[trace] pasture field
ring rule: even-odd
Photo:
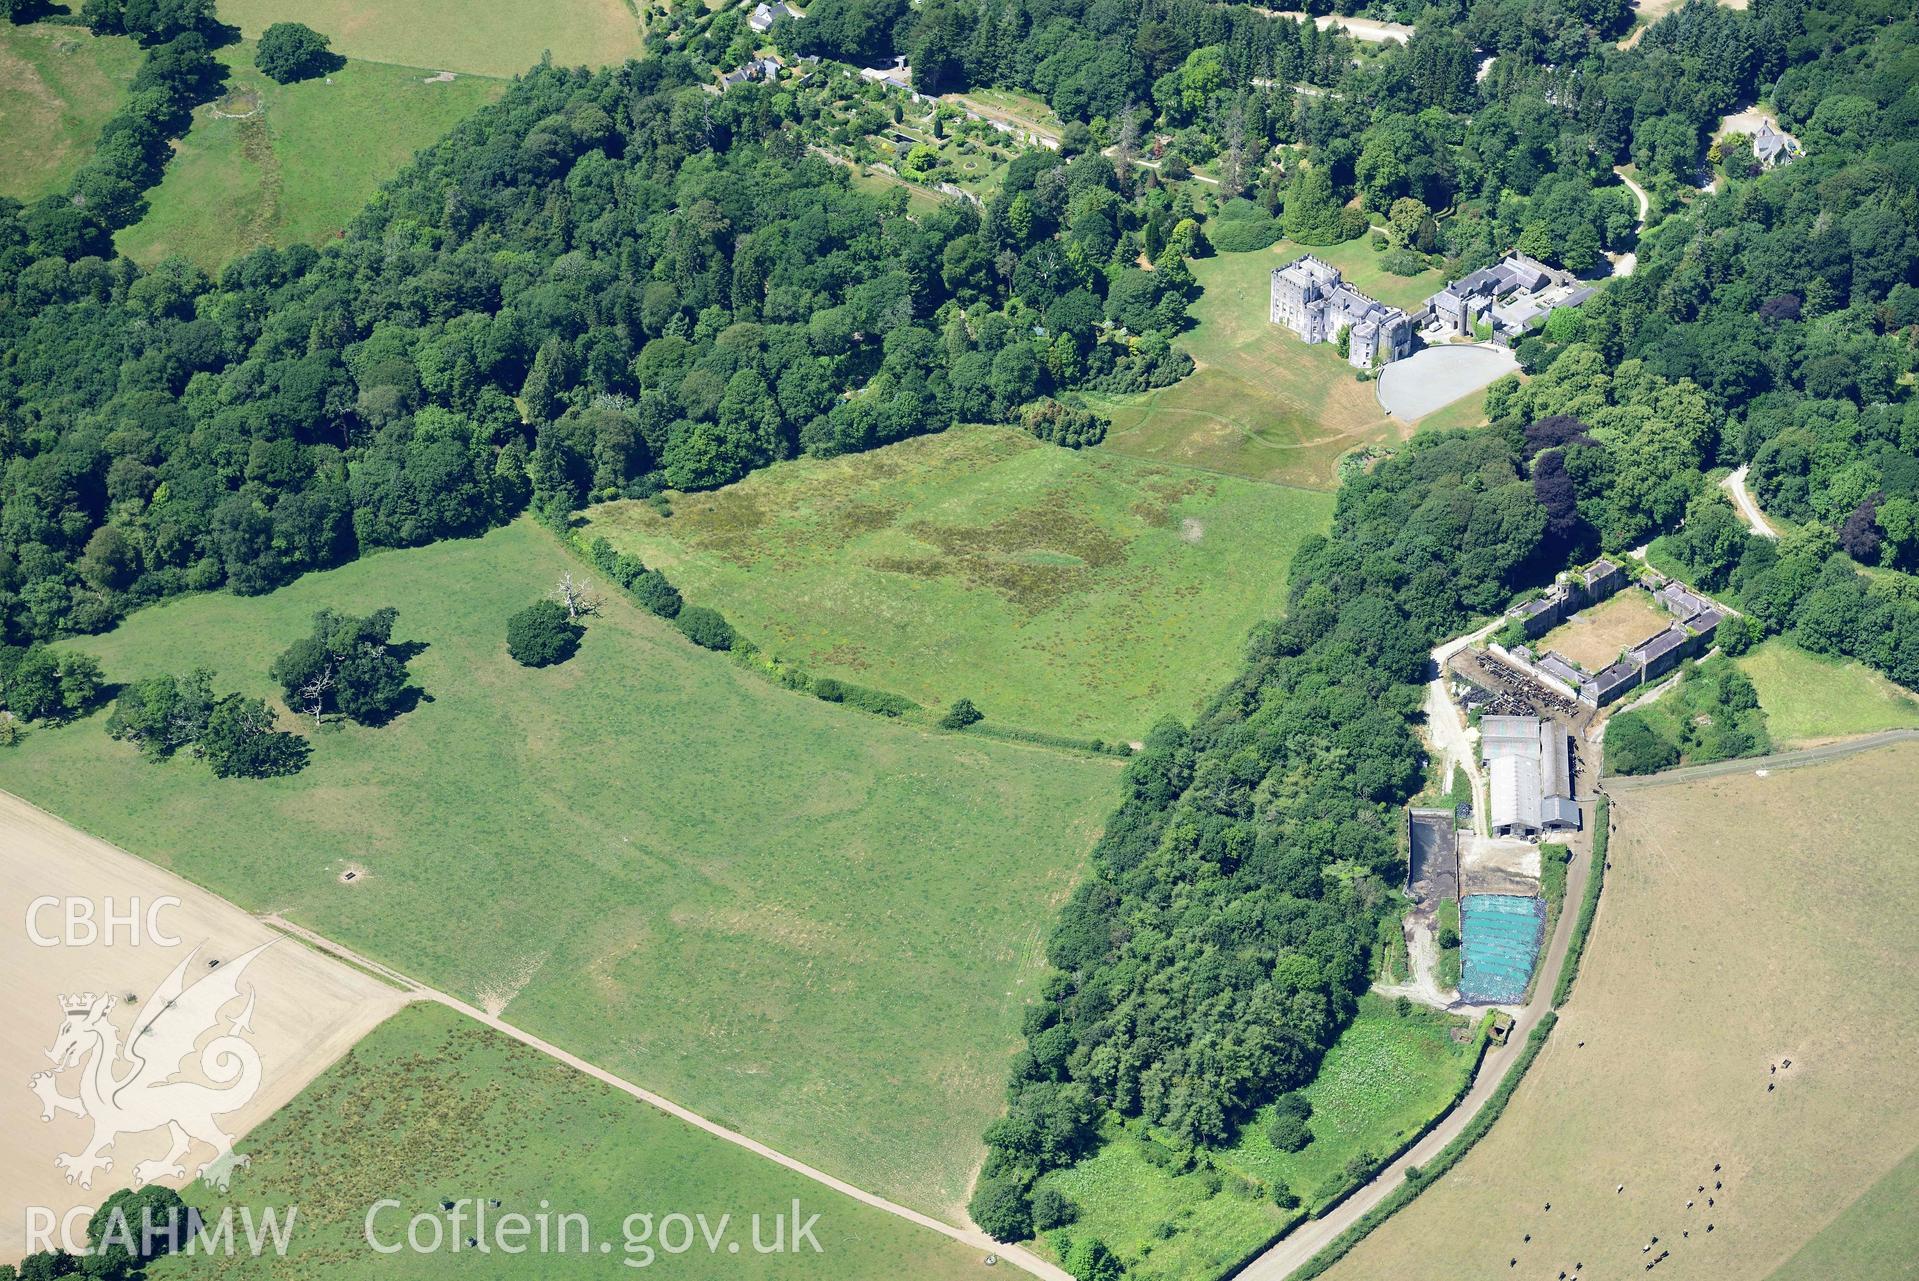
[[[1313,1105],[1311,1142],[1298,1152],[1277,1151],[1267,1137],[1271,1104],[1246,1124],[1234,1146],[1212,1155],[1211,1166],[1184,1173],[1153,1164],[1137,1132],[1117,1133],[1094,1158],[1044,1178],[1081,1206],[1081,1218],[1064,1232],[1097,1235],[1128,1260],[1128,1277],[1188,1281],[1217,1276],[1276,1234],[1296,1214],[1316,1209],[1350,1183],[1345,1166],[1362,1153],[1386,1157],[1448,1107],[1466,1083],[1478,1053],[1475,1037],[1456,1041],[1453,1032],[1472,1028],[1469,1020],[1415,1004],[1403,1017],[1389,1000],[1363,995],[1357,1017],[1328,1052],[1314,1081],[1303,1090]],[[1299,1212],[1280,1211],[1271,1196],[1278,1182],[1284,1182],[1303,1202]]]
[[[1755,685],[1775,741],[1786,747],[1897,728],[1919,726],[1919,699],[1861,663],[1812,654],[1785,640],[1772,638],[1734,661]]]
[[[221,1206],[299,1208],[288,1258],[170,1257],[148,1270],[153,1280],[320,1275],[336,1278],[613,1277],[661,1273],[696,1279],[776,1277],[823,1281],[875,1281],[904,1275],[951,1281],[980,1272],[974,1250],[847,1197],[678,1120],[438,1004],[420,1002],[395,1014],[243,1143],[253,1163],[236,1177],[228,1198],[196,1184],[185,1195],[211,1217]],[[504,1256],[492,1231],[483,1229],[487,1255],[464,1243],[474,1231],[471,1205],[436,1253],[376,1254],[363,1235],[370,1208],[384,1198],[401,1202],[373,1219],[380,1245],[401,1243],[413,1215],[440,1212],[441,1199],[485,1202],[490,1224],[508,1214],[547,1215],[558,1243],[560,1213],[582,1215],[592,1234],[583,1252],[579,1227],[570,1228],[565,1248],[538,1252],[538,1230],[524,1239],[528,1253]],[[673,1214],[703,1215],[718,1244],[710,1249],[697,1228],[686,1253],[666,1253],[657,1227],[629,1250],[624,1224],[630,1214],[650,1214],[654,1224]],[[761,1216],[761,1243],[773,1243],[775,1214],[788,1219],[781,1238],[790,1243],[795,1199],[803,1220],[816,1213],[817,1254],[801,1240],[797,1253],[759,1254],[752,1249],[752,1216]],[[676,1226],[664,1238],[680,1245]]]
[[[19,25],[0,21],[0,132],[8,141],[0,151],[0,194],[29,202],[62,187],[93,150],[101,128],[122,101],[142,58],[140,50],[131,38],[95,36],[82,27],[34,23]]]
[[[1706,1281],[1786,1275],[1836,1277],[1907,1275],[1919,1251],[1919,1220],[1896,1208],[1853,1233],[1831,1227],[1853,1206],[1896,1206],[1919,1145],[1919,1080],[1907,1069],[1919,1045],[1919,1013],[1903,997],[1919,980],[1919,934],[1910,908],[1919,887],[1907,816],[1884,801],[1919,787],[1919,745],[1897,744],[1822,764],[1677,783],[1613,783],[1611,869],[1575,990],[1539,1058],[1491,1132],[1451,1171],[1366,1239],[1327,1275],[1350,1280],[1402,1275],[1551,1277],[1582,1262],[1585,1277],[1640,1276],[1652,1235],[1672,1254],[1657,1272]],[[1875,1271],[1872,1258],[1895,1260],[1904,1273]],[[1811,1241],[1813,1256],[1788,1266]]]
[[[1330,522],[1330,496],[1038,442],[1016,429],[971,425],[860,454],[779,464],[714,493],[672,495],[670,518],[641,501],[595,506],[588,531],[661,567],[694,601],[719,607],[759,644],[818,673],[899,692],[929,706],[971,697],[991,722],[1115,741],[1137,740],[1163,714],[1187,718],[1236,671],[1246,632],[1282,609],[1291,549]]]
[[[827,1170],[930,1212],[954,1214],[967,1193],[985,1123],[999,1112],[1024,989],[1041,971],[1041,942],[1115,799],[1120,763],[905,726],[780,689],[613,597],[570,662],[544,671],[521,668],[504,651],[504,620],[580,564],[529,521],[475,539],[372,555],[258,598],[202,595],[143,610],[112,633],[75,642],[100,658],[111,680],[210,665],[216,685],[278,698],[266,670],[319,609],[400,608],[396,638],[425,645],[410,667],[426,698],[390,726],[322,730],[304,772],[277,780],[219,780],[193,759],[153,765],[103,732],[103,715],[40,731],[0,759],[0,785],[254,910],[273,910],[430,985],[472,1001],[595,1063]]]
[[[45,1120],[43,1103],[27,1085],[37,1074],[51,1071],[54,1091],[74,1100],[106,1051],[82,1041],[80,1061],[59,1071],[48,1055],[63,1029],[66,993],[96,993],[115,1002],[104,1018],[118,1044],[129,1045],[137,1021],[154,1013],[162,985],[179,969],[183,989],[133,1044],[184,1081],[232,1090],[233,1107],[214,1115],[222,1130],[237,1135],[274,1113],[404,1001],[400,991],[290,940],[181,878],[73,828],[11,795],[0,793],[0,896],[10,918],[0,936],[0,1009],[11,1032],[0,1045],[0,1125],[13,1155],[0,1170],[0,1259],[17,1259],[27,1248],[17,1207],[44,1206],[61,1216],[75,1206],[97,1206],[115,1190],[132,1185],[141,1162],[161,1163],[170,1148],[164,1120],[191,1113],[144,1106],[124,1125],[102,1115],[113,1141],[107,1169],[90,1172],[91,1188],[68,1182],[56,1155],[82,1156],[94,1129],[91,1119],[62,1110]],[[258,1083],[208,1076],[192,1046],[205,1031],[227,1031],[249,989],[252,994],[249,1041],[258,1057]],[[217,1150],[196,1138],[170,1182],[198,1175]],[[92,925],[66,925],[64,903],[86,904]],[[117,923],[110,937],[102,932],[108,910],[140,924]],[[130,1060],[113,1065],[114,1078],[127,1076]],[[207,962],[230,963],[223,975]]]
[[[348,58],[484,76],[509,77],[529,69],[549,50],[554,64],[599,67],[618,64],[643,53],[643,32],[635,10],[626,0],[551,0],[535,5],[508,0],[416,0],[404,5],[383,5],[361,0],[218,0],[218,17],[239,27],[247,40],[255,40],[275,21],[300,21],[329,37],[333,51]]]
[[[426,83],[429,71],[355,60],[330,76],[281,86],[254,69],[252,43],[221,51],[231,71],[226,98],[197,108],[193,124],[149,199],[147,216],[118,235],[117,248],[145,266],[177,253],[214,274],[227,262],[262,245],[322,244],[338,235],[385,182],[464,117],[504,93],[504,80],[463,75],[450,82]]]
[[[1671,616],[1642,591],[1628,588],[1580,613],[1542,636],[1533,647],[1539,654],[1554,649],[1588,672],[1597,672],[1618,660],[1622,651],[1657,634],[1672,622]]]
[[[1196,371],[1173,386],[1121,397],[1088,397],[1114,423],[1102,449],[1155,461],[1180,462],[1235,475],[1330,490],[1336,485],[1338,457],[1356,447],[1397,440],[1404,434],[1377,403],[1372,382],[1361,382],[1331,344],[1308,345],[1270,321],[1270,273],[1305,251],[1283,240],[1265,251],[1219,254],[1190,264],[1205,293],[1190,309],[1196,325],[1177,341],[1196,360]],[[1346,270],[1361,289],[1379,288],[1389,301],[1410,300],[1434,289],[1440,273],[1408,280],[1381,272],[1368,243],[1362,240],[1312,252]]]

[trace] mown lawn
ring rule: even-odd
[[[125,37],[96,37],[83,27],[43,24],[14,25],[0,20],[0,133],[7,141],[0,149],[0,194],[29,202],[61,188],[92,152],[102,126],[121,103],[143,56],[135,42]]]
[[[115,680],[209,664],[219,686],[272,695],[267,667],[319,609],[400,608],[396,638],[425,645],[411,667],[428,700],[387,727],[321,732],[305,772],[273,781],[219,780],[193,759],[153,766],[103,732],[104,714],[34,734],[0,759],[0,786],[255,910],[276,910],[435,986],[492,1008],[553,1042],[828,1170],[929,1211],[954,1214],[967,1193],[984,1126],[998,1111],[1025,988],[1040,974],[1040,943],[1117,795],[1119,762],[921,730],[783,691],[614,598],[567,665],[529,671],[505,655],[504,619],[579,565],[533,524],[519,523],[478,539],[374,555],[256,599],[210,594],[144,610],[111,634],[79,641]],[[366,869],[351,885],[337,879],[352,864]]]
[[[1812,654],[1783,639],[1774,638],[1735,660],[1755,685],[1773,737],[1781,746],[1919,725],[1919,699],[1861,663]]]
[[[254,69],[251,42],[221,51],[230,69],[227,98],[201,107],[160,182],[150,193],[147,216],[117,236],[119,250],[144,265],[177,253],[214,274],[228,261],[263,245],[322,244],[337,236],[382,185],[465,116],[504,93],[504,80],[464,75],[450,82],[427,83],[430,71],[354,60],[330,76],[280,86]]]
[[[556,65],[580,64],[596,67],[618,64],[643,52],[642,31],[635,9],[624,0],[548,0],[536,5],[510,0],[415,0],[403,5],[385,5],[366,0],[218,0],[218,17],[239,27],[249,40],[257,39],[267,26],[279,21],[300,21],[331,38],[333,51],[349,58],[488,76],[513,76],[530,68],[549,50]]]
[[[1182,462],[1241,476],[1328,489],[1336,486],[1338,457],[1357,447],[1398,439],[1402,430],[1389,420],[1375,398],[1373,382],[1361,382],[1331,344],[1308,345],[1270,321],[1270,273],[1306,251],[1283,241],[1263,251],[1214,255],[1191,263],[1204,294],[1190,309],[1196,325],[1176,340],[1195,359],[1197,370],[1176,385],[1130,396],[1093,398],[1114,423],[1103,449],[1158,461]],[[1352,272],[1356,285],[1391,291],[1396,302],[1437,286],[1438,272],[1410,281],[1381,272],[1366,240],[1310,251]]]
[[[1352,1181],[1346,1167],[1359,1153],[1385,1158],[1448,1106],[1464,1086],[1477,1056],[1476,1032],[1459,1042],[1452,1033],[1472,1026],[1466,1019],[1414,1004],[1404,1016],[1385,999],[1366,995],[1353,1023],[1328,1052],[1316,1079],[1303,1091],[1313,1104],[1312,1141],[1297,1153],[1278,1152],[1266,1137],[1271,1105],[1246,1124],[1234,1146],[1211,1155],[1210,1166],[1185,1170],[1154,1162],[1155,1149],[1134,1130],[1114,1130],[1096,1157],[1044,1178],[1081,1207],[1078,1221],[1063,1232],[1097,1235],[1123,1256],[1132,1278],[1186,1281],[1214,1277],[1260,1247],[1297,1215],[1277,1208],[1272,1194],[1281,1181],[1302,1200],[1301,1212],[1313,1212]]]
[[[196,1182],[185,1195],[211,1219],[222,1205],[298,1210],[288,1258],[172,1257],[149,1269],[154,1279],[277,1276],[385,1277],[606,1277],[646,1275],[653,1265],[685,1278],[779,1277],[833,1281],[880,1281],[904,1275],[950,1281],[979,1273],[977,1252],[853,1200],[674,1118],[437,1004],[417,1004],[396,1014],[238,1145],[252,1159],[225,1197]],[[383,1246],[404,1242],[407,1222],[422,1212],[444,1218],[442,1198],[464,1203],[464,1224],[446,1229],[440,1250],[379,1254],[365,1240],[368,1211],[383,1198],[402,1203],[376,1212],[373,1238]],[[484,1202],[490,1225],[516,1212],[534,1223],[525,1255],[507,1256],[490,1228],[478,1233],[489,1254],[465,1244],[475,1234],[473,1201]],[[775,1215],[785,1216],[788,1243],[795,1199],[820,1249],[762,1255],[751,1249],[756,1214],[763,1245],[773,1243]],[[679,1226],[659,1227],[671,1215],[702,1216],[717,1245],[711,1249],[696,1227],[690,1250],[668,1254],[660,1242],[680,1246]],[[572,1226],[559,1248],[561,1214],[583,1215],[591,1236]],[[651,1234],[636,1220],[628,1247],[628,1215],[651,1215]],[[541,1213],[551,1229],[548,1250],[539,1250]]]
[[[1061,450],[1009,428],[976,425],[843,458],[783,463],[715,493],[672,496],[668,519],[640,501],[596,506],[589,531],[663,569],[693,601],[718,607],[757,643],[818,673],[899,692],[931,706],[970,697],[993,723],[1118,741],[1137,740],[1164,714],[1188,718],[1237,669],[1247,631],[1283,609],[1287,565],[1294,547],[1330,522],[1329,496],[1140,461],[1097,450]]]

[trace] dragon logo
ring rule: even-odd
[[[202,1179],[225,1192],[234,1169],[249,1162],[233,1151],[234,1139],[213,1120],[248,1105],[263,1080],[259,1054],[249,1040],[255,992],[247,985],[244,1006],[198,1053],[199,1072],[215,1086],[178,1078],[204,1035],[219,1030],[224,1009],[241,996],[241,976],[271,941],[249,951],[189,986],[185,978],[199,951],[198,947],[179,963],[141,1011],[122,1046],[118,1029],[108,1020],[117,999],[88,992],[62,998],[63,1023],[47,1054],[55,1068],[34,1074],[30,1087],[43,1104],[43,1122],[62,1112],[93,1120],[92,1139],[79,1154],[63,1153],[54,1158],[69,1182],[91,1189],[94,1173],[114,1167],[107,1153],[119,1138],[166,1128],[171,1143],[164,1158],[138,1162],[133,1171],[135,1185],[188,1174],[182,1160],[196,1141],[212,1146],[215,1156],[201,1167]],[[70,1096],[58,1091],[55,1077],[70,1071],[78,1072],[79,1094]]]

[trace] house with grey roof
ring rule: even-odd
[[[1489,323],[1494,341],[1510,346],[1558,307],[1577,306],[1592,295],[1593,289],[1580,283],[1569,273],[1555,269],[1516,251],[1495,264],[1458,279],[1428,298],[1421,318],[1423,327],[1445,337],[1472,338],[1482,323]]]
[[[1285,326],[1310,345],[1335,340],[1343,328],[1348,336],[1347,363],[1364,370],[1411,354],[1413,329],[1410,317],[1401,309],[1383,304],[1345,283],[1339,269],[1311,255],[1307,255],[1271,272],[1270,322]]]
[[[769,31],[776,22],[783,17],[797,19],[804,17],[802,12],[790,4],[773,5],[761,2],[754,7],[747,20],[749,28],[757,33],[763,34]]]
[[[1752,137],[1751,144],[1755,159],[1767,169],[1789,162],[1803,153],[1796,138],[1777,129],[1770,120],[1762,120],[1759,130]]]

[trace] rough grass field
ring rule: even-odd
[[[693,601],[718,606],[758,643],[815,671],[905,694],[931,706],[969,696],[992,722],[1119,741],[1138,739],[1163,714],[1187,717],[1235,672],[1247,630],[1283,608],[1286,569],[1293,547],[1330,521],[1329,496],[1043,443],[1011,428],[965,427],[842,458],[784,463],[715,493],[674,496],[669,519],[639,501],[596,506],[589,530],[663,568]]]
[[[513,76],[529,68],[550,51],[554,64],[615,65],[643,52],[642,31],[634,9],[624,0],[548,0],[536,5],[510,0],[415,0],[405,5],[381,5],[362,0],[218,0],[218,17],[239,27],[249,40],[257,39],[267,26],[279,21],[299,21],[330,37],[333,51],[349,58],[489,76]]]
[[[437,1004],[417,1004],[397,1013],[240,1145],[253,1158],[225,1199],[196,1184],[186,1196],[206,1213],[221,1206],[299,1208],[288,1258],[169,1258],[149,1270],[153,1278],[324,1276],[339,1278],[436,1277],[617,1277],[661,1273],[690,1278],[774,1277],[844,1281],[875,1281],[906,1275],[951,1281],[980,1272],[973,1250],[848,1198],[667,1115]],[[371,1206],[387,1197],[403,1203],[374,1219],[381,1245],[401,1241],[414,1214],[439,1212],[441,1199],[499,1201],[488,1216],[547,1213],[557,1242],[559,1214],[583,1214],[592,1234],[582,1254],[578,1227],[566,1239],[567,1250],[504,1255],[489,1230],[487,1255],[465,1245],[474,1221],[447,1232],[438,1253],[379,1255],[367,1244],[363,1230]],[[796,1198],[821,1249],[762,1255],[752,1249],[752,1216],[761,1215],[761,1244],[772,1244],[774,1215],[788,1219],[781,1238],[787,1241]],[[702,1215],[719,1244],[711,1250],[696,1228],[689,1251],[672,1255],[660,1249],[659,1221],[669,1214]],[[655,1230],[629,1251],[624,1223],[631,1214],[650,1214]],[[665,1238],[679,1245],[677,1226]]]
[[[1118,1134],[1091,1160],[1046,1178],[1082,1207],[1080,1219],[1065,1232],[1098,1235],[1129,1261],[1128,1277],[1188,1281],[1217,1276],[1273,1236],[1294,1214],[1277,1209],[1271,1192],[1282,1180],[1311,1212],[1350,1183],[1346,1165],[1363,1152],[1379,1158],[1390,1154],[1449,1105],[1466,1082],[1477,1052],[1474,1039],[1454,1040],[1453,1031],[1472,1027],[1467,1019],[1416,1005],[1402,1017],[1388,1000],[1366,994],[1354,1022],[1327,1053],[1316,1079],[1303,1091],[1313,1104],[1312,1142],[1293,1154],[1276,1150],[1265,1134],[1273,1112],[1270,1105],[1244,1126],[1235,1145],[1212,1156],[1212,1168],[1181,1173],[1149,1162],[1137,1134]]]
[[[1622,651],[1657,634],[1672,622],[1671,616],[1653,602],[1645,592],[1628,589],[1582,611],[1578,615],[1543,635],[1533,647],[1539,654],[1554,649],[1588,672],[1597,672],[1618,660]]]
[[[1782,639],[1771,639],[1735,661],[1754,683],[1774,737],[1781,745],[1789,746],[1904,727],[1919,726],[1919,699],[1857,661],[1845,661],[1809,653]]]
[[[0,20],[0,135],[8,140],[0,150],[0,194],[29,202],[61,187],[91,153],[103,124],[120,104],[141,61],[141,52],[131,38],[97,37],[80,27],[44,24],[15,25]]]
[[[254,910],[273,909],[427,983],[493,1009],[564,1048],[825,1169],[929,1211],[952,1214],[965,1197],[985,1123],[999,1111],[1024,988],[1040,971],[1040,943],[1114,800],[1119,762],[919,730],[779,689],[614,599],[568,664],[535,672],[505,655],[504,620],[579,564],[526,522],[474,540],[374,555],[259,598],[207,595],[152,608],[84,645],[116,680],[210,664],[217,685],[272,695],[267,667],[322,606],[357,612],[398,605],[397,638],[426,645],[411,667],[428,700],[386,728],[323,731],[303,774],[273,781],[218,780],[196,760],[151,765],[103,732],[103,716],[35,733],[0,760],[0,785]]]
[[[1908,997],[1919,977],[1919,935],[1912,912],[1919,876],[1904,807],[1884,802],[1919,788],[1919,747],[1904,744],[1759,777],[1749,770],[1685,784],[1614,786],[1611,868],[1577,985],[1545,1049],[1491,1133],[1452,1171],[1367,1239],[1328,1275],[1356,1280],[1393,1276],[1553,1276],[1582,1262],[1584,1277],[1641,1276],[1651,1236],[1672,1253],[1657,1274],[1701,1279],[1766,1278],[1813,1242],[1814,1257],[1783,1275],[1855,1278],[1910,1275],[1919,1253],[1919,1223],[1895,1195],[1919,1145],[1919,1081],[1909,1069],[1919,1045],[1919,1016]],[[1830,1227],[1863,1200],[1890,1211],[1854,1232]]]
[[[1338,457],[1354,448],[1398,438],[1402,430],[1389,420],[1375,398],[1372,382],[1360,382],[1331,344],[1308,345],[1270,321],[1270,273],[1305,251],[1284,241],[1263,251],[1214,255],[1191,263],[1204,294],[1191,308],[1196,326],[1178,340],[1196,361],[1196,371],[1175,385],[1131,396],[1097,398],[1096,403],[1114,421],[1104,449],[1154,460],[1187,463],[1232,474],[1322,488],[1336,485]],[[1423,298],[1442,279],[1436,271],[1408,280],[1381,271],[1366,241],[1310,251],[1347,271],[1355,284],[1397,304]]]
[[[504,80],[463,75],[450,82],[428,83],[421,69],[354,60],[330,76],[280,86],[254,69],[251,43],[221,52],[231,71],[226,99],[199,107],[162,180],[148,195],[148,214],[116,237],[119,250],[146,266],[177,253],[214,274],[228,261],[262,245],[321,244],[335,237],[386,181],[466,115],[501,96]]]

